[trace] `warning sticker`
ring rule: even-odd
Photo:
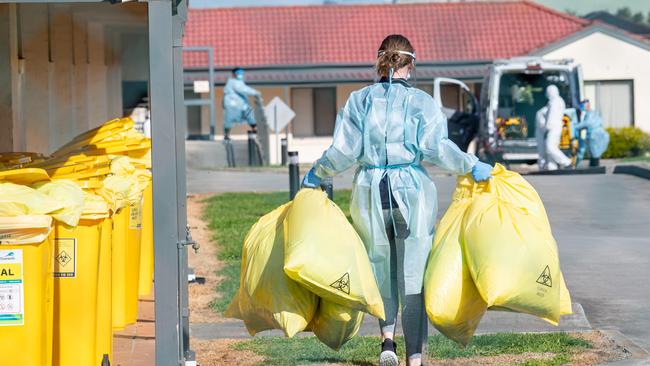
[[[24,295],[23,272],[23,262],[22,249],[13,249],[11,250],[0,250],[0,326],[15,326],[24,324]]]
[[[54,277],[61,278],[76,278],[76,239],[72,238],[55,238],[55,248]]]
[[[349,295],[350,293],[350,284],[349,273],[346,273],[337,280],[331,284],[329,286],[333,288],[343,292]]]
[[[539,284],[549,287],[552,287],[552,279],[550,269],[548,265],[547,265],[543,271],[539,276],[536,282]]]
[[[134,205],[130,206],[130,221],[129,219],[130,225],[130,229],[141,229],[142,217],[142,203],[140,200],[140,202]]]

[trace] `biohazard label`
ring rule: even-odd
[[[548,287],[552,287],[552,281],[550,269],[548,265],[547,265],[536,281],[537,283]]]
[[[11,250],[0,250],[0,326],[19,326],[24,324],[24,295],[23,272],[23,262],[22,249],[13,249]]]
[[[54,277],[59,278],[76,278],[76,239],[72,238],[55,238],[55,246]]]
[[[349,273],[346,273],[329,286],[333,288],[343,292],[349,295],[350,293],[350,286]]]
[[[130,206],[130,216],[129,223],[130,229],[141,229],[142,217],[142,203],[140,200],[140,202],[134,205]]]

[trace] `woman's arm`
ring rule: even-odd
[[[360,123],[361,117],[360,103],[355,99],[359,96],[354,92],[347,101],[345,106],[338,114],[332,142],[331,146],[325,151],[320,159],[313,166],[314,173],[317,177],[322,178],[339,174],[348,169],[356,163],[362,153],[363,139],[362,127]]]
[[[454,172],[458,174],[465,174],[472,170],[478,160],[475,156],[461,151],[452,141],[448,139],[447,125],[447,121],[436,101],[431,99],[426,101],[422,107],[422,113],[420,122],[418,128],[418,142],[419,148],[423,155],[425,161],[432,163],[446,170]]]

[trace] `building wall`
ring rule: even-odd
[[[549,59],[572,58],[581,64],[583,69],[583,77],[585,81],[596,80],[622,80],[629,79],[633,80],[634,108],[634,125],[650,133],[650,109],[647,105],[650,98],[650,51],[602,33],[597,32],[561,48],[545,54],[544,57]]]
[[[115,33],[106,32],[111,22],[123,22],[138,19],[146,25],[146,5],[138,4],[117,8],[107,4],[96,4],[91,6],[58,4],[0,4],[0,82],[3,87],[0,93],[0,151],[31,151],[49,154],[75,136],[112,118],[121,117],[121,60],[114,47]],[[88,12],[89,7],[106,7],[105,11],[100,9]],[[92,15],[100,12],[102,16],[98,19]]]

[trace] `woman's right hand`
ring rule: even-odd
[[[493,167],[486,163],[479,161],[478,160],[472,169],[471,173],[473,178],[473,179],[478,182],[490,180]]]

